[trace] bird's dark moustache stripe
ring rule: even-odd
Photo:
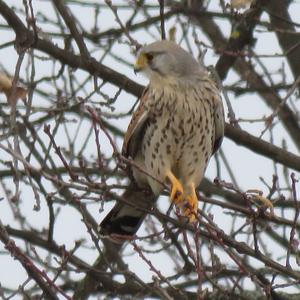
[[[162,71],[157,68],[154,67],[150,65],[151,70],[158,73],[160,76],[164,77],[165,75]]]

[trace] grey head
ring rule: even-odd
[[[187,79],[195,77],[195,75],[200,75],[207,71],[204,66],[199,63],[194,57],[174,42],[164,40],[155,42],[143,47],[139,50],[136,62],[134,67],[135,71],[142,71],[151,79],[153,76],[158,77],[170,78],[179,79]]]

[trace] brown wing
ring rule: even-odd
[[[214,113],[215,133],[215,138],[213,152],[214,153],[219,149],[222,143],[224,135],[224,125],[225,121],[224,116],[224,111],[222,102],[221,97],[216,97],[214,100]]]
[[[136,111],[134,112],[126,133],[124,139],[122,153],[125,157],[130,157],[134,158],[137,152],[140,148],[143,135],[146,125],[147,125],[148,113],[145,109],[145,103],[147,102],[149,93],[148,88],[146,88],[143,93],[138,107]]]

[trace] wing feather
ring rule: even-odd
[[[140,149],[143,135],[147,124],[148,117],[148,113],[145,109],[145,103],[147,102],[149,93],[148,88],[146,88],[143,93],[138,107],[136,111],[134,112],[126,133],[124,139],[123,147],[122,150],[122,154],[127,157],[131,157],[134,158],[138,150]]]
[[[224,125],[225,121],[223,104],[221,99],[222,98],[218,97],[214,99],[214,113],[215,133],[215,137],[213,150],[213,154],[219,149],[222,143],[224,135]]]

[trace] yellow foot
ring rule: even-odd
[[[267,198],[263,196],[261,192],[260,192],[256,194],[254,193],[250,194],[252,195],[252,200],[258,202],[260,202],[263,206],[264,207],[269,209],[272,216],[273,214],[274,216],[274,208],[272,202]],[[253,190],[250,190],[250,192],[253,192]],[[249,192],[248,190],[247,192]]]
[[[262,203],[263,205],[264,206],[271,209],[272,207],[273,209],[273,205],[272,203],[269,199],[260,195],[255,195],[254,200],[256,200]]]
[[[194,222],[196,219],[197,212],[198,208],[198,199],[195,191],[195,187],[193,183],[191,183],[190,186],[191,190],[192,188],[192,193],[186,197],[186,201],[187,201],[186,205],[184,209],[184,214],[187,218],[188,217],[190,223]]]
[[[166,175],[166,176],[169,180],[171,183],[172,187],[170,197],[171,201],[175,203],[176,205],[183,201],[183,188],[181,184],[171,171],[168,171]]]

